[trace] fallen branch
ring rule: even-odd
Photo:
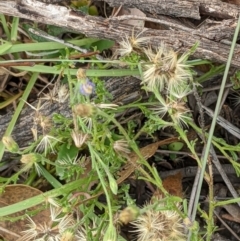
[[[99,17],[95,17],[86,15],[81,12],[72,10],[62,6],[47,4],[33,0],[17,0],[17,2],[13,1],[8,1],[0,2],[0,12],[4,14],[27,19],[34,21],[58,26],[84,34],[90,37],[96,37],[102,39],[109,39],[117,41],[121,40],[123,36],[131,35],[133,31],[133,27],[131,25],[123,24],[118,18],[106,19]],[[221,22],[206,22],[204,26],[198,29],[194,29],[188,28],[189,31],[179,30],[176,25],[174,30],[170,25],[168,30],[164,30],[148,29],[141,35],[151,37],[146,43],[147,46],[150,42],[152,46],[158,47],[160,42],[163,41],[174,49],[182,53],[188,50],[197,42],[199,42],[199,46],[193,56],[195,58],[207,59],[215,62],[226,63],[230,47],[228,43],[221,40],[230,39],[234,31],[236,24],[236,19],[231,20],[225,20]],[[236,67],[240,67],[240,46],[236,45],[235,54],[232,61],[232,66]],[[226,3],[229,11],[233,5]],[[142,30],[134,27],[134,31],[140,31]],[[206,8],[207,4],[202,6]],[[167,26],[167,21],[164,22]],[[201,2],[200,7],[202,7]]]

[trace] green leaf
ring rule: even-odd
[[[68,144],[66,143],[64,143],[60,148],[58,155],[58,159],[61,160],[67,158],[69,158],[74,159],[78,153],[78,148],[72,145],[69,149],[68,146]]]
[[[98,16],[99,14],[97,7],[93,5],[94,6],[90,6],[88,10],[89,15],[94,16]]]
[[[100,40],[96,42],[95,41],[94,46],[98,47],[97,48],[97,50],[102,51],[106,49],[107,49],[111,48],[114,44],[114,41],[108,40]]]
[[[47,28],[47,33],[50,35],[54,36],[58,36],[62,34],[67,32],[67,30],[65,28],[51,25],[48,25]]]
[[[177,151],[181,150],[184,144],[181,142],[174,142],[168,145],[168,149],[172,151]]]
[[[9,42],[7,42],[1,45],[0,46],[0,55],[4,54],[4,53],[12,47],[12,44]]]
[[[33,28],[32,25],[28,24],[22,24],[23,29],[27,32],[31,39],[32,39],[38,42],[50,42],[50,40],[48,40],[45,38],[32,33],[27,29],[32,28],[36,30],[37,30],[37,28]]]
[[[77,155],[79,150],[78,149],[78,148],[72,145],[73,146],[68,147],[68,143],[64,143],[60,148],[57,159],[58,161],[67,160],[73,160]],[[61,165],[56,165],[56,171],[58,176],[61,177],[65,174],[65,168],[60,166]]]
[[[17,17],[13,17],[12,25],[11,30],[11,41],[17,41],[18,33],[19,22],[19,18]]]
[[[86,14],[88,14],[89,7],[86,5],[87,6],[83,6],[79,8],[80,11]]]
[[[174,161],[177,157],[177,155],[173,153],[172,153],[169,155],[170,159]]]

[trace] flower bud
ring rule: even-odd
[[[95,90],[95,84],[92,82],[87,78],[86,79],[83,83],[80,84],[80,89],[79,89],[81,94],[85,96],[88,96],[92,94]]]
[[[74,240],[74,235],[72,231],[71,230],[67,230],[65,231],[64,231],[60,240],[61,241],[70,241]]]
[[[92,105],[90,104],[78,104],[74,106],[73,107],[73,111],[76,115],[85,118],[83,117],[88,117],[92,116],[93,112],[93,110],[94,110]]]
[[[4,136],[2,139],[2,141],[4,145],[7,149],[9,151],[13,153],[17,153],[19,151],[19,147],[18,145],[11,136]]]
[[[86,77],[86,70],[81,68],[80,67],[77,71],[76,75],[78,80],[85,79]]]
[[[41,161],[41,155],[40,155],[36,153],[30,153],[28,154],[22,155],[22,157],[20,161],[21,163],[26,164],[32,163],[33,164],[37,162]]]
[[[28,154],[22,155],[22,157],[20,161],[22,163],[23,163],[22,167],[22,171],[27,172],[32,168],[35,167],[36,170],[39,176],[40,176],[40,175],[42,171],[40,165],[38,163],[42,161],[42,156],[40,154],[34,153],[30,153]]]
[[[124,210],[123,209],[119,215],[119,221],[124,224],[126,225],[127,224],[130,222],[134,221],[137,217],[139,214],[139,209],[135,206],[129,206],[130,207],[126,207]]]

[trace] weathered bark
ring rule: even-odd
[[[224,19],[232,18],[236,18],[239,13],[240,7],[236,5],[223,2],[220,0],[171,0],[167,1],[161,0],[116,0],[103,0],[106,2],[113,7],[118,7],[122,5],[129,8],[137,8],[145,12],[153,14],[159,14],[172,16],[176,17],[180,17],[197,19],[201,18],[200,14],[203,14]],[[102,0],[96,0],[101,2]]]
[[[200,4],[198,0],[190,0],[192,1],[184,0],[181,1],[177,0],[162,1],[156,0],[121,0],[115,1],[117,0],[107,0],[104,2],[107,2],[110,6],[114,7],[118,7],[122,5],[129,8],[137,8],[141,10],[141,11],[148,12],[152,14],[158,14],[169,15],[177,17],[185,17],[197,19],[200,19],[199,8]]]
[[[53,5],[31,0],[18,0],[17,3],[13,1],[8,1],[0,2],[0,12],[4,14],[32,20],[43,23],[60,26],[78,32],[86,34],[86,36],[97,37],[103,39],[121,40],[124,35],[132,35],[133,27],[129,25],[121,23],[118,18],[105,19],[101,17],[88,16],[80,12],[77,12],[62,6]],[[168,24],[166,20],[157,19],[157,21],[162,21],[169,30],[146,29],[142,36],[148,36],[150,40],[146,41],[146,45],[150,43],[152,46],[157,47],[161,41],[163,41],[174,49],[180,52],[184,52],[193,46],[197,42],[199,42],[199,47],[192,57],[207,59],[217,62],[226,63],[230,47],[229,45],[219,41],[225,39],[231,39],[236,26],[236,21],[235,19],[218,22],[211,21],[206,23],[199,29],[183,28],[176,30],[179,25],[175,25],[175,28],[172,27],[173,23]],[[231,66],[240,67],[240,46],[237,45]],[[232,5],[226,3],[229,10]],[[136,32],[141,31],[140,29],[134,28]]]

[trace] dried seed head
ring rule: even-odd
[[[69,241],[74,239],[71,239],[71,233],[73,237],[73,233],[69,230],[73,230],[76,224],[73,219],[71,215],[64,215],[63,217],[61,210],[57,209],[53,209],[50,205],[51,219],[51,220],[47,222],[40,223],[40,222],[35,223],[29,216],[28,218],[29,222],[30,223],[26,225],[26,230],[22,232],[23,235],[18,241],[44,240],[58,241],[62,240],[63,241]],[[52,216],[56,217],[53,220]]]
[[[94,111],[94,107],[90,104],[78,104],[74,106],[73,107],[73,112],[78,116],[83,118],[86,117],[90,117],[92,116]]]
[[[150,38],[151,37],[140,37],[140,35],[146,30],[144,30],[139,33],[140,34],[134,35],[134,31],[132,32],[132,36],[130,37],[126,36],[119,44],[120,44],[120,48],[117,51],[117,52],[120,56],[124,56],[128,55],[135,50],[138,50],[142,48]]]
[[[150,208],[143,214],[137,217],[137,219],[132,223],[135,228],[134,232],[137,233],[137,241],[155,240],[160,241],[185,241],[186,239],[184,232],[184,226],[183,221],[177,211],[173,210],[160,210],[161,208],[163,209],[163,204],[157,200],[159,203],[159,207],[154,208],[154,210]]]
[[[187,126],[187,121],[191,121],[191,117],[189,115],[190,111],[186,106],[185,102],[181,101],[175,101],[168,99],[166,101],[163,99],[159,99],[159,104],[156,105],[152,108],[151,109],[158,115],[162,118],[163,117],[168,113],[171,117],[174,123],[180,126],[180,127]]]
[[[187,121],[190,121],[191,119],[191,117],[187,114],[191,111],[185,106],[187,105],[183,102],[181,101],[177,102],[173,102],[171,106],[171,110],[170,114],[173,119],[177,125],[178,124],[180,127],[187,126],[188,126]]]
[[[39,161],[40,161],[39,156],[39,155],[35,153],[32,153],[28,154],[22,155],[22,157],[20,161],[20,162],[24,164],[33,163]]]
[[[155,88],[161,91],[166,87],[169,92],[177,88],[182,85],[186,85],[188,81],[193,77],[186,62],[188,55],[184,53],[179,59],[177,53],[171,49],[168,48],[162,43],[160,47],[156,50],[151,48],[145,49],[144,48],[144,52],[150,62],[143,65],[143,79],[142,83],[147,85],[148,88],[151,92]]]
[[[76,147],[79,148],[88,140],[88,134],[83,133],[75,130],[73,130],[71,134],[71,135]]]
[[[63,103],[68,99],[69,95],[69,90],[66,85],[60,85],[57,95],[58,95],[58,101],[59,103]]]
[[[47,117],[40,115],[39,118],[39,120],[38,120],[44,134],[46,133],[51,129],[52,125],[52,120],[48,117]]]
[[[131,152],[129,149],[129,147],[127,141],[123,140],[118,140],[114,142],[113,147],[116,152],[121,155],[126,156]]]
[[[45,154],[46,155],[48,151],[52,151],[50,152],[55,153],[54,146],[57,144],[55,143],[61,142],[60,140],[50,135],[44,135],[41,140],[39,144],[37,146],[35,150],[39,152],[44,152]]]
[[[17,153],[19,151],[19,147],[18,145],[11,136],[4,136],[2,139],[2,141],[4,145],[7,149],[9,151],[13,153]]]

